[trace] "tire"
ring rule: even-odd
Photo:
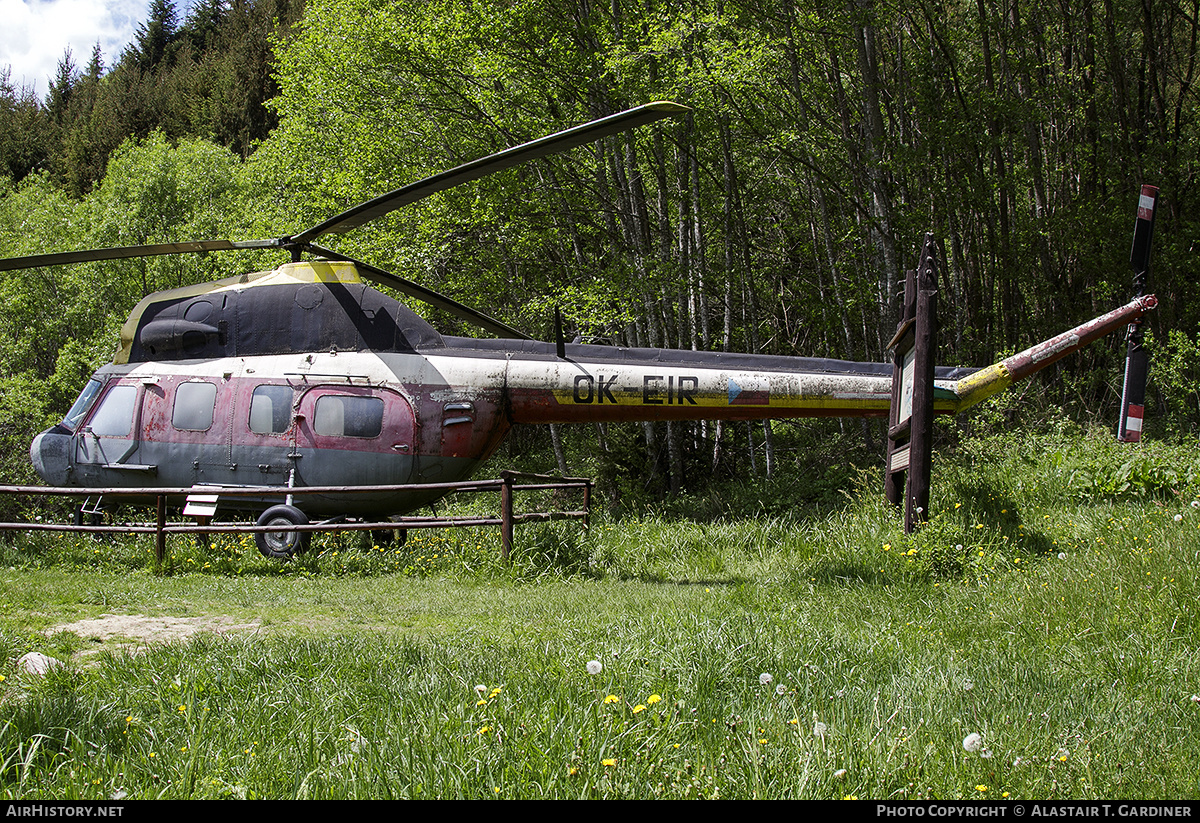
[[[287,560],[298,554],[304,553],[308,549],[312,533],[286,530],[286,526],[307,525],[309,518],[297,508],[287,505],[276,505],[263,512],[256,521],[256,525],[279,527],[278,531],[255,533],[255,542],[261,554],[265,557],[272,559]]]

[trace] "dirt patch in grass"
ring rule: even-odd
[[[259,622],[239,623],[227,617],[214,616],[187,618],[105,614],[100,616],[54,627],[48,630],[47,634],[65,631],[74,633],[82,638],[104,643],[144,644],[180,641],[201,633],[230,634],[256,633],[260,627]]]

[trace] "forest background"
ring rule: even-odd
[[[616,344],[882,360],[896,321],[898,292],[926,231],[940,243],[940,363],[982,365],[1126,302],[1132,296],[1128,252],[1139,185],[1160,186],[1151,289],[1161,301],[1150,323],[1149,433],[1170,439],[1194,436],[1200,423],[1200,310],[1196,280],[1198,112],[1195,86],[1200,0],[1084,0],[1080,2],[755,2],[364,0],[202,0],[186,8],[155,0],[133,43],[109,66],[98,48],[81,68],[67,52],[44,100],[12,85],[0,67],[0,256],[193,239],[266,237],[297,231],[365,199],[487,153],[649,101],[667,99],[692,107],[690,115],[505,172],[417,204],[339,239],[339,250],[420,282],[543,337],[558,307],[572,334]],[[0,480],[32,481],[26,449],[34,434],[61,416],[92,369],[109,359],[127,311],[150,291],[276,266],[282,260],[259,251],[98,263],[0,274]],[[878,426],[822,421],[801,425],[647,424],[526,432],[510,440],[510,458],[535,451],[563,471],[594,473],[639,494],[664,495],[716,476],[759,476],[812,460],[813,441],[878,445]],[[957,425],[1115,421],[1124,344],[1116,336],[1054,366],[1018,397]],[[445,333],[475,333],[455,320],[428,312]]]

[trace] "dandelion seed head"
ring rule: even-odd
[[[978,752],[982,749],[983,739],[979,733],[971,733],[964,738],[962,745],[965,750],[972,753]]]
[[[601,673],[603,669],[603,666],[601,662],[597,660],[591,660],[586,665],[586,672],[591,675],[596,675]]]
[[[784,684],[777,685],[775,690],[777,695],[781,696],[785,694],[787,690]]]
[[[760,684],[765,686],[770,684],[773,680],[773,676],[769,673],[764,672],[759,675]]]
[[[813,726],[813,735],[819,737],[824,737],[828,730],[827,725],[820,721],[816,721]]]
[[[834,772],[833,776],[837,779],[844,779],[848,773],[848,769],[843,768]]]
[[[1173,519],[1177,523],[1181,522],[1183,519],[1183,515],[1181,514],[1176,514]]]
[[[479,684],[474,687],[474,691],[479,694],[484,694],[487,690],[487,686],[483,684]]]

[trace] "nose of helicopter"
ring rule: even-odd
[[[30,448],[30,457],[35,470],[45,483],[54,486],[68,486],[70,434],[55,427],[42,432],[34,439]]]

